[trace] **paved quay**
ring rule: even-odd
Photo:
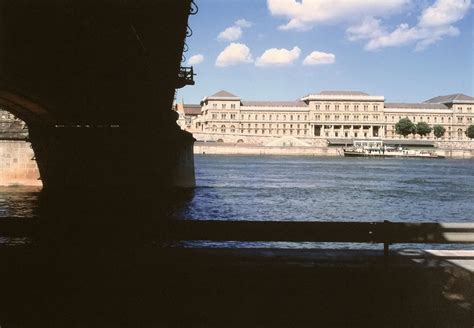
[[[0,256],[7,265],[0,270],[3,297],[0,301],[0,317],[13,326],[37,326],[186,327],[440,327],[471,328],[473,323],[473,273],[456,261],[461,260],[471,265],[474,260],[473,252],[403,250],[391,252],[389,258],[384,258],[382,250],[239,249],[204,249],[149,246],[135,249],[64,249],[55,251],[20,247],[0,249]]]

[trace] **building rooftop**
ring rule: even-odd
[[[184,104],[183,109],[185,115],[200,115],[201,113],[201,106],[198,104]]]
[[[437,103],[385,103],[383,108],[392,108],[396,109],[400,108],[407,109],[449,109],[446,105]]]
[[[294,101],[242,101],[242,105],[245,106],[250,106],[263,107],[267,106],[276,107],[308,107],[308,106],[305,102],[298,100]]]
[[[227,91],[223,90],[220,91],[208,97],[209,98],[239,98],[239,97]]]
[[[446,103],[465,102],[473,102],[474,104],[474,98],[470,96],[460,93],[456,93],[458,94],[454,94],[448,95],[435,97],[425,101],[424,103]]]
[[[322,95],[337,95],[350,96],[354,95],[359,96],[370,96],[367,93],[359,91],[343,91],[325,90],[327,91],[322,91],[319,93],[317,94]]]

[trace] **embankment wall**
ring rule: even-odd
[[[320,156],[335,156],[342,155],[341,150],[342,149],[325,147],[277,147],[250,145],[216,143],[195,143],[194,148],[194,154],[218,154],[241,155],[297,155]]]
[[[302,156],[306,155],[311,156],[343,156],[342,147],[300,147],[296,146],[288,147],[275,147],[256,145],[224,143],[204,143],[196,142],[194,146],[194,154],[216,154],[239,155],[289,155]],[[465,159],[474,159],[474,149],[438,148],[433,149],[438,154],[448,158]]]
[[[42,182],[38,179],[40,176],[37,165],[36,160],[34,160],[34,153],[29,142],[21,140],[0,140],[0,186],[22,185],[33,186],[41,186]]]

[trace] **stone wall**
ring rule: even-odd
[[[474,150],[474,140],[468,140],[464,141],[441,141],[435,143],[438,148],[450,150]]]
[[[436,152],[439,155],[445,156],[446,158],[461,159],[474,159],[474,149],[453,149],[455,150],[449,149],[437,149]]]
[[[290,147],[276,147],[252,145],[238,144],[214,143],[201,143],[197,142],[194,146],[194,154],[216,154],[239,155],[260,155],[305,156],[343,156],[342,148],[318,147],[300,147],[296,146]]]
[[[194,146],[194,154],[212,154],[235,155],[267,155],[310,156],[343,156],[343,151],[342,147],[300,147],[296,146],[288,147],[274,147],[258,145],[228,143],[206,142],[197,142]],[[447,158],[458,159],[474,159],[474,149],[435,149],[436,153]]]
[[[211,142],[238,143],[250,145],[266,145],[276,141],[285,139],[290,138],[294,138],[299,140],[312,146],[321,147],[326,147],[327,143],[326,138],[311,138],[299,136],[281,135],[276,136],[274,135],[252,135],[237,133],[212,133],[192,132],[194,137],[198,142],[202,141]]]
[[[42,182],[38,179],[40,176],[36,162],[34,159],[34,153],[29,142],[18,140],[0,140],[0,186],[22,185],[37,186],[41,186]]]

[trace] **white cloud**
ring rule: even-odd
[[[257,59],[255,63],[256,65],[261,67],[266,66],[283,66],[291,64],[294,61],[299,58],[301,52],[300,48],[295,46],[292,50],[288,50],[283,48],[279,49],[275,48],[268,49],[259,57]]]
[[[248,28],[252,26],[253,24],[251,22],[244,19],[240,19],[238,20],[233,24],[236,26],[238,26],[244,28]]]
[[[314,51],[306,57],[303,62],[303,65],[314,65],[329,64],[333,64],[335,61],[335,55],[331,53],[327,53],[316,51]]]
[[[464,18],[470,8],[471,0],[437,0],[434,4],[423,10],[416,25],[411,27],[407,24],[401,24],[391,32],[381,26],[380,21],[373,18],[367,19],[361,25],[357,25],[350,27],[346,30],[349,40],[353,41],[366,39],[368,42],[365,47],[368,50],[375,50],[383,48],[401,46],[415,43],[415,50],[420,51],[446,37],[458,36],[460,32],[453,24]]]
[[[202,63],[204,60],[204,56],[201,54],[197,54],[199,55],[194,55],[190,57],[188,61],[188,65],[196,65]]]
[[[235,65],[243,63],[249,63],[254,62],[249,48],[245,44],[237,43],[232,43],[224,49],[218,56],[216,60],[216,66],[223,67]]]
[[[360,24],[354,25],[349,27],[346,31],[347,36],[350,41],[356,41],[364,39],[370,39],[375,38],[383,34],[383,30],[380,24],[380,20],[372,17],[366,17]]]
[[[220,32],[217,38],[220,41],[235,41],[241,38],[243,33],[243,28],[248,28],[252,26],[252,23],[244,19],[238,19],[232,26],[225,29],[224,31]]]
[[[223,41],[234,41],[240,39],[242,35],[242,31],[241,27],[237,26],[233,26],[226,28],[224,31],[220,32],[217,38],[218,40]]]
[[[367,43],[365,48],[368,50],[376,50],[381,48],[401,46],[413,43],[416,43],[415,50],[419,51],[424,49],[428,46],[440,40],[446,36],[455,36],[459,34],[459,30],[452,26],[448,26],[432,29],[420,28],[419,26],[411,27],[407,24],[401,24],[393,31],[389,33],[385,33],[377,37],[372,39]]]
[[[407,5],[412,0],[353,0],[349,1],[345,0],[267,0],[267,4],[271,14],[275,16],[283,16],[290,20],[279,28],[283,30],[289,30],[293,29],[300,30],[306,30],[311,29],[314,25],[324,23],[332,23],[342,21],[349,21],[360,20],[366,17],[385,16],[399,11]]]
[[[469,9],[471,4],[471,0],[437,0],[433,5],[424,10],[420,18],[419,22],[419,26],[427,28],[432,27],[436,27],[449,25],[457,22],[463,18],[466,14]]]

